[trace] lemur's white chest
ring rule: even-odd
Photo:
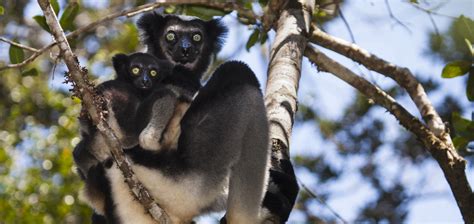
[[[223,210],[225,203],[222,203],[227,196],[227,181],[211,186],[205,186],[202,176],[195,174],[185,175],[181,177],[173,179],[162,174],[159,170],[146,168],[146,167],[134,164],[133,169],[137,177],[149,191],[153,197],[162,208],[164,208],[174,223],[189,222],[195,217],[207,209],[212,209]],[[107,171],[112,189],[112,195],[114,202],[116,202],[116,212],[120,218],[125,223],[152,223],[150,216],[144,210],[139,202],[135,200],[127,185],[124,180],[120,171],[115,165]],[[143,214],[137,216],[137,212]]]

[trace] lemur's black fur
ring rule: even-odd
[[[126,152],[135,164],[145,167],[160,178],[159,173],[177,180],[186,180],[186,176],[189,171],[206,173],[204,182],[208,187],[215,189],[231,167],[239,178],[249,178],[250,183],[266,179],[262,176],[249,177],[258,173],[258,169],[249,169],[240,166],[251,163],[260,166],[265,160],[265,152],[268,148],[268,130],[266,114],[258,83],[252,71],[242,62],[227,62],[217,69],[207,84],[201,88],[200,80],[215,53],[221,49],[227,29],[219,20],[204,21],[195,18],[171,15],[164,16],[151,13],[141,17],[138,22],[138,26],[143,32],[144,42],[148,48],[148,52],[160,59],[165,60],[177,66],[172,74],[161,82],[182,98],[189,99],[199,90],[199,92],[181,121],[181,134],[176,149],[163,149],[157,152],[145,149],[138,145],[127,147]],[[261,205],[284,223],[287,219],[295,201],[298,190],[293,169],[289,160],[273,152],[272,159],[276,161],[269,170],[269,186]],[[74,153],[76,162],[83,172],[82,176],[93,183],[88,183],[104,197],[105,211],[101,213],[106,216],[109,222],[118,223],[126,221],[117,212],[114,196],[110,194],[112,187],[122,182],[110,182],[107,177],[109,170],[114,169],[113,164],[104,162],[99,165],[90,162],[91,155],[86,155],[89,150],[83,150],[93,144],[84,140],[89,136],[84,134],[79,157]],[[241,200],[246,201],[259,200],[258,190],[244,188],[251,187],[259,188],[259,183],[241,185],[235,183],[229,201]],[[152,116],[160,112],[150,110],[149,106],[138,106],[135,112],[143,116]],[[228,211],[222,222],[237,220],[236,213]],[[252,212],[256,210],[250,206],[244,208],[239,207],[235,211]],[[105,219],[96,213],[92,218],[99,223]],[[177,206],[165,205],[165,210],[172,212]],[[141,102],[154,101],[153,97],[137,100]],[[243,191],[258,194],[241,197]],[[179,212],[174,215],[187,221],[188,217],[179,217]],[[138,173],[137,177],[141,180],[146,178]],[[162,194],[158,194],[154,199],[159,199]],[[219,209],[213,202],[211,206]],[[175,72],[182,68],[184,72]],[[124,116],[118,112],[117,117]],[[242,163],[243,159],[250,162]],[[117,123],[121,126],[120,118]],[[97,173],[92,176],[89,172]],[[242,148],[237,147],[243,143]],[[140,129],[145,125],[140,124]],[[235,201],[232,205],[238,205]]]
[[[154,13],[150,13],[141,17],[138,22],[138,26],[143,34],[144,42],[147,47],[149,52],[162,59],[167,59],[174,63],[178,64],[182,63],[170,54],[166,55],[169,49],[177,49],[166,46],[165,36],[166,28],[176,24],[182,33],[189,33],[188,26],[198,26],[205,30],[208,34],[207,45],[209,48],[197,54],[200,60],[192,71],[200,78],[208,67],[213,54],[217,52],[221,49],[227,29],[217,20],[212,20],[203,25],[202,20],[195,18],[183,18],[182,16],[168,15],[165,16]],[[269,186],[261,207],[268,209],[271,215],[278,217],[280,223],[285,223],[288,219],[290,213],[295,203],[299,189],[291,162],[287,156],[283,155],[283,152],[276,152],[272,151],[271,155],[272,165],[269,170]],[[216,86],[217,89],[225,90],[224,86]],[[182,82],[181,81],[173,82],[168,82],[176,85]],[[232,76],[229,78],[238,78],[238,76]],[[225,78],[230,76],[221,76]]]

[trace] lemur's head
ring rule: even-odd
[[[171,63],[165,60],[160,60],[150,54],[144,53],[134,53],[129,55],[121,54],[117,54],[113,57],[112,62],[117,74],[117,79],[126,81],[133,84],[138,90],[143,91],[147,91],[152,89],[163,80],[163,79],[171,74],[173,67]]]
[[[144,41],[148,48],[148,52],[161,59],[167,60],[175,64],[182,65],[191,71],[202,75],[208,67],[212,57],[215,54],[221,49],[225,36],[227,32],[227,28],[217,19],[213,19],[208,21],[204,21],[195,17],[171,15],[161,15],[154,13],[149,13],[142,16],[137,23],[138,27],[142,30]]]

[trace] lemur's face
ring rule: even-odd
[[[134,86],[139,89],[144,90],[148,90],[152,88],[155,84],[161,81],[164,77],[166,72],[162,71],[163,70],[160,66],[156,58],[150,55],[141,54],[135,55],[130,56],[130,60],[128,68],[128,73],[130,77],[133,81]]]
[[[170,20],[160,36],[160,44],[164,54],[167,59],[176,63],[192,69],[195,67],[200,58],[200,54],[204,51],[206,40],[206,36],[204,26],[197,21],[184,21],[177,19]]]
[[[147,46],[147,51],[162,60],[166,60],[174,65],[180,65],[191,71],[197,76],[201,76],[207,69],[214,55],[221,49],[227,29],[223,23],[218,19],[214,19],[207,21],[202,20],[196,17],[177,15],[161,15],[154,13],[144,14],[138,21],[137,24],[141,31],[143,31],[144,42]]]

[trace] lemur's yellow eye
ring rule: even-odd
[[[170,32],[166,34],[166,40],[169,41],[174,41],[175,39],[175,34],[171,32]]]
[[[157,75],[157,71],[155,70],[151,70],[150,73],[151,76],[154,77]]]
[[[132,69],[132,74],[137,75],[139,74],[140,70],[139,68],[135,67],[133,68]]]
[[[202,38],[200,34],[194,34],[193,36],[193,40],[197,42],[201,41]]]

